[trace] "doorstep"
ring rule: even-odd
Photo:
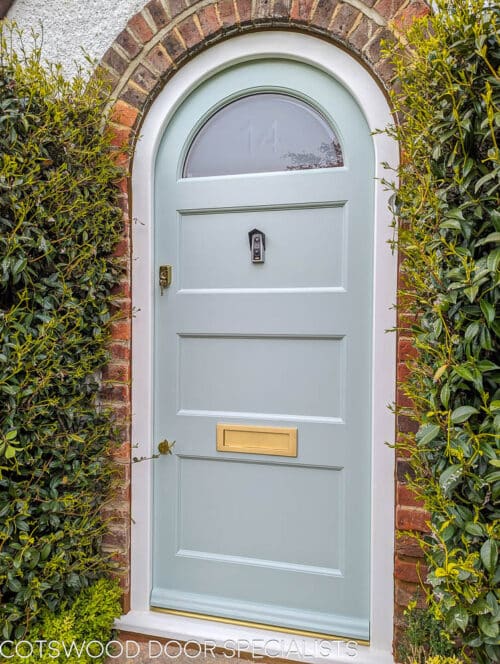
[[[128,657],[125,648],[122,656],[110,658],[109,662],[144,664],[152,662],[185,664],[202,660],[216,664],[240,664],[249,660],[266,664],[275,664],[283,660],[313,664],[394,664],[393,654],[365,645],[357,645],[354,641],[335,639],[328,640],[252,627],[228,624],[215,621],[147,611],[131,611],[116,621],[115,626],[119,631],[121,642],[128,642]]]

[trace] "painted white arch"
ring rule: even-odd
[[[359,647],[356,657],[342,648],[325,657],[315,653],[313,638],[295,637],[307,650],[307,657],[293,649],[293,637],[277,632],[152,612],[149,607],[152,572],[152,461],[132,465],[132,485],[131,611],[117,622],[117,627],[123,630],[182,640],[207,640],[223,647],[230,640],[257,641],[257,645],[274,638],[273,656],[316,662],[355,662],[359,664],[386,664],[392,661],[394,513],[394,452],[385,444],[394,442],[394,418],[388,407],[394,400],[396,352],[394,335],[385,333],[396,324],[392,305],[395,300],[397,265],[388,245],[391,235],[388,195],[379,179],[390,176],[383,167],[383,163],[397,164],[398,146],[384,134],[375,134],[376,177],[374,273],[372,464],[371,634],[370,646]],[[133,455],[149,457],[155,451],[152,437],[153,371],[152,339],[153,319],[153,297],[156,286],[153,271],[153,191],[155,158],[164,129],[181,101],[201,82],[223,68],[251,58],[282,57],[306,62],[323,70],[339,80],[351,93],[363,111],[371,131],[385,127],[391,120],[390,110],[384,95],[367,70],[346,52],[315,37],[294,32],[270,31],[238,36],[208,49],[184,66],[171,80],[155,100],[145,119],[135,153],[132,176],[133,208],[133,305],[135,313],[133,324],[132,440],[137,446]]]

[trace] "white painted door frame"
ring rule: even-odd
[[[316,654],[317,646],[312,638],[211,621],[150,612],[149,602],[152,578],[152,460],[132,465],[131,611],[117,622],[117,627],[123,630],[185,641],[209,641],[223,647],[230,640],[251,643],[258,650],[261,644],[273,638],[273,656],[317,662],[355,662],[359,664],[392,663],[394,514],[394,452],[385,444],[394,442],[395,422],[387,404],[394,402],[396,358],[395,335],[385,333],[396,324],[392,306],[395,300],[397,265],[388,245],[392,235],[388,205],[388,193],[380,181],[383,177],[390,178],[381,163],[397,164],[399,155],[396,143],[383,134],[374,134],[376,177],[373,307],[372,450],[371,588],[371,645],[358,647],[356,658],[349,650],[332,648],[327,657]],[[392,120],[386,97],[367,70],[346,52],[318,38],[294,32],[268,31],[237,36],[206,50],[184,66],[165,87],[153,103],[145,119],[135,153],[132,173],[133,259],[132,280],[133,288],[132,399],[132,440],[135,445],[134,456],[149,457],[156,451],[152,437],[153,377],[153,300],[157,286],[153,268],[153,190],[156,153],[165,128],[179,104],[199,83],[227,66],[253,58],[280,57],[306,62],[323,70],[341,82],[358,102],[372,131],[385,127]],[[299,639],[307,650],[307,656],[292,644]]]

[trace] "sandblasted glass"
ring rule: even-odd
[[[185,161],[183,172],[185,178],[313,169],[339,167],[344,165],[340,142],[330,123],[315,109],[303,101],[285,94],[271,93],[258,93],[241,98],[226,105],[209,118],[194,137]]]

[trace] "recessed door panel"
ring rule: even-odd
[[[333,288],[340,289],[344,287],[345,257],[344,245],[346,232],[344,227],[345,213],[343,204],[332,206],[305,208],[288,208],[252,211],[223,211],[182,214],[180,218],[180,289],[256,289]],[[266,235],[265,261],[257,270],[249,258],[248,229],[252,229],[257,225]],[[219,253],[222,237],[225,251],[224,260],[213,260]],[[314,261],[304,261],[305,256],[314,257]]]
[[[280,414],[283,419],[289,416],[315,416],[341,420],[345,387],[345,363],[343,338],[280,337],[276,336],[221,336],[181,336],[179,340],[180,348],[179,387],[180,409],[185,412],[194,411],[237,413]]]
[[[343,557],[343,475],[340,469],[306,467],[291,464],[217,458],[208,460],[186,457],[179,461],[179,538],[177,556],[232,563],[237,565],[275,568],[284,572],[341,576]],[[317,537],[316,524],[310,517],[318,508],[325,512],[321,546],[311,547],[309,542]]]

